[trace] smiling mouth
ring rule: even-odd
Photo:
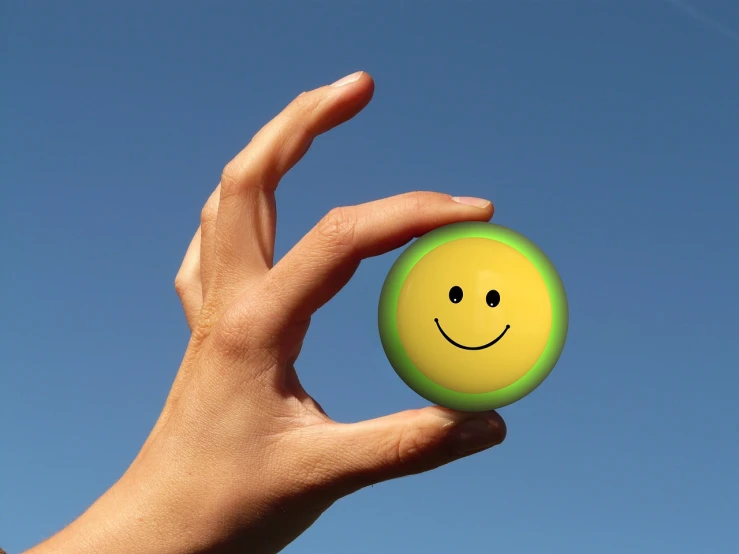
[[[449,337],[444,331],[439,323],[438,317],[434,319],[434,320],[439,330],[444,338],[453,345],[459,348],[467,350],[480,350],[485,349],[497,343],[506,333],[510,329],[510,325],[506,325],[506,326],[502,333],[496,338],[490,342],[486,344],[480,346],[476,346],[472,347],[463,345],[458,343]]]

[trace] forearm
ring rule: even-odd
[[[54,536],[28,551],[26,554],[47,554],[63,552],[68,554],[145,552],[149,554],[193,554],[207,551],[206,546],[181,510],[176,508],[175,503],[167,501],[167,497],[150,485],[142,486],[129,476],[125,476],[72,523]]]

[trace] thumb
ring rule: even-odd
[[[502,443],[506,435],[506,424],[496,412],[465,413],[456,412],[439,407],[429,407],[423,409],[406,411],[375,419],[352,424],[338,424],[331,438],[330,456],[337,480],[353,491],[386,480],[428,471],[458,459]]]

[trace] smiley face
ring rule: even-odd
[[[435,230],[418,240],[401,255],[389,273],[382,292],[379,310],[380,335],[386,354],[399,376],[414,390],[432,402],[451,408],[470,411],[495,409],[514,402],[533,391],[552,370],[563,348],[568,324],[567,302],[559,276],[549,260],[535,245],[519,234],[498,225],[474,222],[454,224]]]

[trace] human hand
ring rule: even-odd
[[[224,170],[220,183],[203,208],[201,222],[175,281],[192,335],[163,412],[134,462],[118,482],[71,526],[30,552],[145,552],[155,554],[215,552],[277,552],[297,537],[338,499],[373,483],[429,470],[504,441],[505,424],[495,412],[471,414],[430,407],[352,424],[333,422],[301,386],[294,365],[313,314],[349,281],[362,259],[388,252],[437,227],[462,220],[490,220],[492,204],[430,192],[405,194],[361,205],[334,209],[273,267],[276,216],[274,192],[282,176],[306,153],[315,137],[352,118],[371,101],[374,86],[371,77],[363,73],[298,96],[282,113],[264,127]]]

